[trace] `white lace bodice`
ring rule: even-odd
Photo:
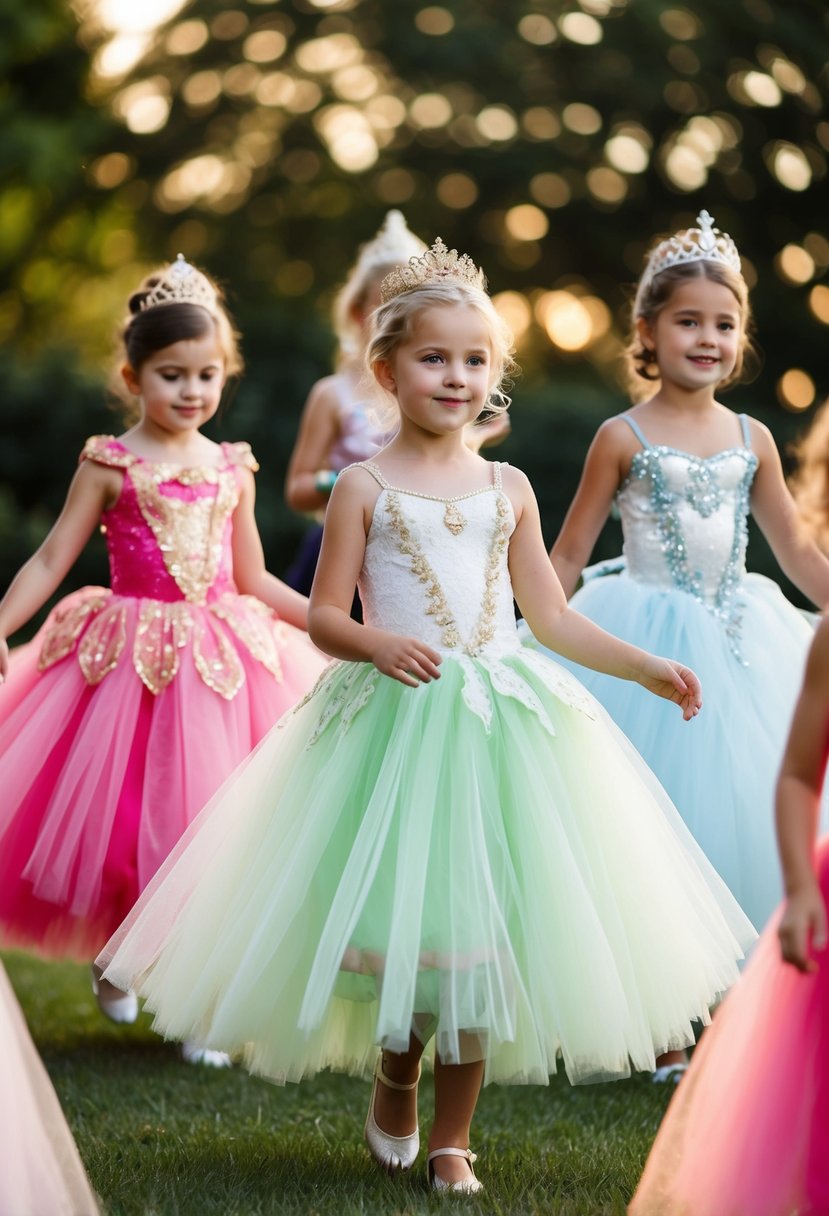
[[[501,465],[494,462],[492,485],[462,497],[441,499],[391,487],[375,464],[361,464],[382,487],[375,505],[359,586],[366,624],[418,638],[438,650],[475,655],[485,650],[501,651],[518,647],[511,585],[507,566],[509,538],[516,524],[511,503],[501,487]]]
[[[686,591],[723,619],[735,639],[740,630],[736,594],[744,575],[750,491],[758,460],[751,448],[747,418],[740,416],[745,445],[727,449],[703,459],[664,445],[651,445],[633,419],[622,415],[644,447],[632,459],[630,471],[616,498],[623,528],[625,565],[631,578],[660,588]]]

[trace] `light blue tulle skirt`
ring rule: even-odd
[[[703,683],[703,710],[691,723],[684,723],[674,706],[653,696],[638,686],[565,662],[610,714],[662,783],[706,855],[720,873],[755,926],[762,928],[782,895],[773,813],[774,788],[814,628],[810,620],[784,597],[776,584],[763,576],[748,574],[742,585],[743,612],[739,646],[742,662],[734,653],[723,621],[685,591],[656,589],[621,572],[601,573],[601,566],[573,598],[570,605],[608,631],[651,652],[682,661],[694,669]]]
[[[296,1080],[324,1068],[370,1074],[379,1044],[400,1052],[415,1033],[448,1063],[484,1058],[487,1081],[545,1083],[561,1058],[572,1081],[607,1079],[654,1066],[654,1053],[693,1042],[693,1024],[735,979],[741,948],[754,940],[750,925],[654,779],[606,714],[561,667],[526,646],[502,655],[444,657],[439,681],[417,688],[404,687],[367,664],[332,664],[311,695],[280,723],[218,793],[172,853],[100,959],[113,983],[138,990],[165,1036],[191,1039],[240,1055],[249,1069],[279,1081]]]

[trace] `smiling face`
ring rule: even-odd
[[[167,434],[176,434],[199,429],[217,412],[225,379],[225,360],[215,333],[211,331],[203,337],[179,341],[163,348],[149,356],[136,371],[129,366],[124,367],[122,374],[129,391],[140,398],[143,422]]]
[[[464,304],[448,303],[425,308],[413,318],[406,338],[394,348],[389,358],[376,363],[375,372],[381,385],[396,397],[404,420],[418,429],[437,434],[459,431],[481,413],[492,387],[491,336],[485,321],[474,307]]]
[[[659,374],[663,382],[689,391],[716,386],[730,377],[735,368],[742,344],[741,311],[733,292],[722,284],[701,276],[677,284],[666,303],[653,322],[640,317],[638,324],[639,335],[644,345],[655,351]]]

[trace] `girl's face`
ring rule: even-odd
[[[701,277],[685,281],[676,287],[670,298],[653,323],[641,318],[638,323],[640,337],[645,345],[654,349],[662,381],[691,391],[704,388],[714,388],[731,374],[738,358],[742,337],[739,305],[732,292],[725,286]]]
[[[397,398],[401,414],[418,428],[434,434],[457,432],[480,415],[489,396],[492,372],[491,340],[487,327],[477,310],[467,305],[448,304],[426,308],[414,317],[407,339],[395,348],[389,360],[377,363],[376,374],[380,384]]]
[[[142,420],[167,433],[173,435],[199,429],[217,412],[225,379],[225,360],[213,333],[200,338],[179,341],[154,353],[141,366],[137,372],[129,366],[124,367],[122,374],[129,391],[141,399]]]

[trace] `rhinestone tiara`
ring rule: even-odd
[[[467,254],[459,254],[456,249],[449,250],[441,238],[437,238],[432,247],[419,256],[410,257],[406,265],[394,268],[382,281],[380,291],[382,303],[386,303],[393,298],[422,286],[445,282],[460,283],[486,290],[486,280],[483,272]]]
[[[175,261],[164,270],[141,302],[138,311],[145,311],[163,305],[182,303],[191,303],[200,305],[211,311],[215,310],[217,302],[216,292],[205,275],[185,260],[183,254],[179,253]]]
[[[733,239],[715,227],[713,217],[704,209],[697,217],[698,227],[686,229],[661,242],[650,254],[637,291],[634,311],[637,316],[642,299],[656,276],[671,267],[699,261],[709,261],[718,262],[739,273],[741,269],[741,260]]]

